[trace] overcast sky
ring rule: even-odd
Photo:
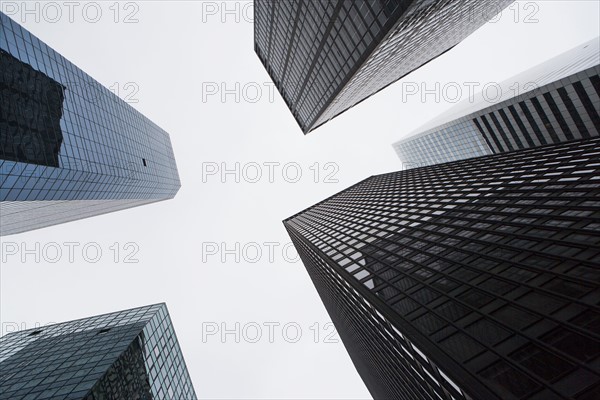
[[[402,169],[391,145],[454,104],[430,95],[423,102],[420,95],[405,96],[407,86],[443,87],[449,83],[477,82],[481,84],[499,82],[598,35],[600,1],[521,1],[448,53],[304,137],[254,52],[251,2],[227,2],[230,13],[225,13],[223,2],[175,1],[99,2],[100,18],[93,14],[98,7],[82,1],[69,22],[69,10],[59,0],[62,16],[39,2],[39,22],[29,13],[23,23],[19,2],[2,1],[3,12],[9,3],[17,7],[14,19],[105,86],[120,88],[119,96],[135,101],[132,105],[170,134],[182,183],[181,190],[173,200],[3,238],[3,252],[10,245],[19,247],[16,255],[3,254],[0,276],[0,313],[2,332],[69,320],[159,302],[166,301],[198,396],[207,399],[360,399],[371,398],[329,323],[330,319],[294,250],[280,221],[369,176]],[[239,165],[239,183],[234,173],[222,176],[223,167],[233,171]],[[78,243],[70,260],[67,242]],[[231,91],[222,100],[221,87]],[[223,327],[231,332],[222,337]]]

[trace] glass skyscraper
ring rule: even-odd
[[[173,198],[180,187],[180,183],[169,135],[164,131],[25,29],[0,12],[0,216],[0,235],[7,235]]]
[[[196,396],[165,304],[163,303],[64,323],[11,333],[0,338],[0,400],[60,399],[107,400],[112,399],[135,400],[195,400]]]
[[[375,399],[423,399],[566,399],[587,400],[600,399],[600,154],[600,137],[530,148],[371,177],[285,220],[284,224],[354,364]]]
[[[304,133],[308,133],[346,110],[449,50],[511,3],[513,0],[367,0],[345,1],[256,0],[255,5],[255,50],[257,54]]]
[[[407,168],[429,165],[543,145],[600,136],[600,39],[596,38],[489,89],[491,94],[479,93],[476,97],[465,100],[446,113],[419,129],[418,133],[394,144],[394,149]]]

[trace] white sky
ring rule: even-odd
[[[222,23],[223,2],[155,1],[120,3],[119,21],[132,12],[139,23],[114,23],[114,1],[99,2],[103,13],[98,23],[86,22],[79,7],[75,9],[73,24],[68,21],[68,9],[59,0],[64,15],[55,23],[28,16],[23,26],[107,87],[119,82],[123,98],[129,93],[122,86],[131,81],[139,88],[134,106],[171,135],[183,188],[173,200],[4,238],[0,283],[0,317],[3,335],[17,326],[29,328],[163,301],[167,303],[198,396],[207,399],[362,399],[370,397],[341,343],[326,343],[329,318],[301,262],[288,262],[280,250],[289,240],[281,221],[362,179],[402,168],[390,145],[453,105],[448,102],[411,96],[404,102],[401,81],[304,137],[278,93],[269,101],[269,77],[253,51],[253,23],[244,19],[244,10],[251,17],[252,8],[239,2],[240,20],[229,14]],[[451,51],[403,80],[431,88],[451,82],[499,82],[600,34],[599,1],[550,1],[523,2],[504,12],[496,23],[489,23]],[[261,259],[252,264],[253,247],[237,263],[231,254],[222,262],[220,254],[203,256],[203,243],[225,243],[232,249],[238,241],[241,247],[250,243],[279,242],[271,262],[264,245]],[[263,164],[261,181],[235,183],[233,175],[202,177],[203,163],[225,163],[231,170],[237,162]],[[262,86],[262,97],[255,102],[210,96],[203,102],[203,88],[214,83],[232,88],[238,83]],[[240,343],[231,333],[222,340],[219,334],[202,338],[207,326],[234,329],[239,322]],[[81,249],[87,242],[101,247],[103,254],[96,264],[85,260]],[[139,263],[124,263],[125,243],[135,242]],[[337,183],[325,183],[324,163],[335,163]],[[292,167],[284,178],[281,165],[297,162],[303,175],[296,184]],[[294,344],[295,330],[291,324],[286,337],[281,328],[289,322],[302,329],[302,336]],[[57,263],[51,263],[53,241],[64,251]],[[24,246],[33,250],[39,242],[39,262],[23,252]],[[266,163],[280,162],[270,183]],[[79,242],[71,263],[66,242]],[[256,332],[254,322],[263,328],[258,343],[250,343]],[[111,246],[116,242],[122,248],[116,263]],[[314,162],[320,163],[320,178],[314,183]],[[18,246],[17,255],[7,255],[6,246]],[[271,344],[268,323],[277,323]],[[320,340],[314,341],[315,323],[319,324]],[[248,178],[253,178],[256,170],[247,167]],[[539,22],[524,23],[527,16]],[[46,19],[55,17],[48,8]]]

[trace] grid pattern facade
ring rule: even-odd
[[[440,127],[429,133],[394,144],[394,148],[399,157],[403,162],[403,169],[407,169],[459,160],[493,154],[485,139],[474,129],[474,125],[472,121],[462,119],[444,127]]]
[[[5,235],[86,217],[96,208],[102,213],[173,198],[181,185],[170,140],[167,133],[8,17],[0,13],[1,30],[0,39],[0,88],[3,106],[0,112],[0,210],[2,214],[1,234]],[[89,201],[103,202],[101,207],[89,207]],[[41,223],[36,214],[43,211],[45,222]],[[65,201],[70,205],[67,213],[62,205]]]
[[[454,46],[484,23],[512,1],[508,0],[480,1],[432,0],[397,0],[323,1],[305,2],[297,0],[284,1],[260,0],[255,2],[255,50],[303,131],[307,133],[445,52]]]
[[[147,400],[151,399],[192,400],[196,397],[166,306],[162,304],[113,313],[65,323],[12,333],[0,338],[0,399],[75,399],[96,400],[117,398]]]
[[[600,391],[600,137],[492,155],[371,177],[283,222],[360,374],[375,398],[423,399],[597,399]]]
[[[423,166],[544,145],[600,136],[600,39],[597,38],[578,47],[499,85],[500,96],[492,101],[481,93],[475,100],[455,107],[463,111],[450,110],[449,116],[459,114],[459,118],[426,130],[393,145],[400,159],[412,167]],[[515,91],[522,92],[515,97]]]

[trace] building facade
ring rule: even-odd
[[[173,198],[181,186],[169,135],[129,105],[7,16],[0,12],[0,88],[2,92],[0,114],[0,235],[12,234],[168,199]]]
[[[466,0],[373,0],[343,1],[257,0],[255,4],[255,50],[303,132],[307,133],[449,50],[511,3],[513,0],[474,1]]]
[[[544,145],[600,136],[600,38],[596,38],[499,84],[488,86],[489,91],[480,92],[473,98],[466,99],[448,112],[437,118],[407,138],[394,144],[394,148],[407,169]]]
[[[27,399],[69,399],[98,400],[115,399],[148,400],[193,400],[197,398],[165,304],[163,303],[64,323],[11,333],[0,338],[0,399],[12,400]]]
[[[600,165],[600,137],[497,154],[377,176],[373,176],[283,221],[285,226],[359,374],[375,399],[563,399],[590,400],[600,398]]]

